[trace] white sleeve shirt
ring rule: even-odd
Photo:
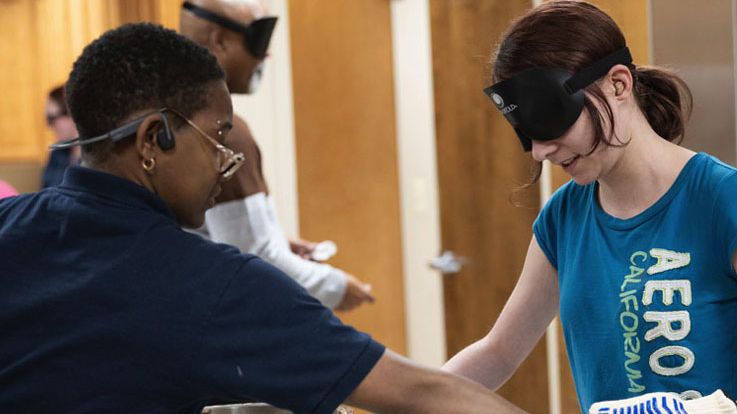
[[[272,197],[260,192],[247,197],[219,204],[207,211],[205,226],[211,240],[236,246],[241,252],[255,254],[284,272],[295,280],[324,305],[332,309],[339,305],[343,298],[346,288],[346,278],[344,272],[329,265],[306,260],[293,253],[279,223]]]

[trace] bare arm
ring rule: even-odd
[[[734,268],[737,273],[737,249],[733,254],[732,260],[733,270]]]
[[[393,413],[410,414],[417,413],[430,414],[437,413],[472,414],[489,413],[502,414],[523,413],[525,412],[494,393],[473,382],[436,369],[425,368],[387,349],[373,369],[347,399],[347,404],[379,413]]]
[[[261,192],[268,194],[268,188],[262,170],[261,154],[258,146],[248,126],[244,120],[235,114],[233,120],[233,129],[229,132],[225,141],[225,145],[233,151],[243,153],[246,157],[243,165],[236,172],[231,179],[222,183],[222,190],[216,201],[217,203],[221,203],[233,200],[242,199],[254,194]]]
[[[558,311],[559,291],[557,273],[544,254],[533,236],[529,246],[524,266],[517,284],[493,328],[485,337],[465,348],[444,365],[444,369],[471,379],[480,383],[494,391],[507,381],[533,349]]]

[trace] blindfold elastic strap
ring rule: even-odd
[[[243,33],[245,28],[244,26],[236,22],[221,15],[212,12],[203,8],[194,5],[188,2],[184,2],[182,6],[185,9],[202,18],[210,21],[220,25],[226,28],[239,33]]]
[[[628,48],[624,47],[603,57],[587,67],[579,71],[566,81],[565,86],[570,94],[574,93],[584,88],[597,80],[606,74],[611,68],[617,64],[629,65],[632,61],[632,57]]]

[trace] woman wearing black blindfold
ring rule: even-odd
[[[737,170],[706,154],[693,152],[679,145],[691,107],[691,94],[683,81],[667,70],[633,65],[623,34],[611,18],[592,5],[573,1],[552,1],[535,8],[512,25],[504,35],[494,60],[493,73],[495,83],[485,91],[515,130],[521,142],[537,162],[545,160],[560,166],[573,179],[556,192],[538,215],[520,280],[490,334],[456,355],[445,367],[496,389],[504,383],[528,355],[554,318],[559,312],[581,410],[586,413],[594,402],[627,398],[658,391],[674,392],[691,399],[720,389],[737,396],[735,348],[737,341],[737,254],[737,197]]]

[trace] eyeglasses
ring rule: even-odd
[[[217,159],[219,172],[222,176],[224,180],[231,178],[236,171],[241,167],[245,159],[244,153],[236,153],[218,142],[218,141],[211,137],[193,122],[182,114],[172,109],[167,109],[184,120],[197,132],[209,142],[217,148]]]

